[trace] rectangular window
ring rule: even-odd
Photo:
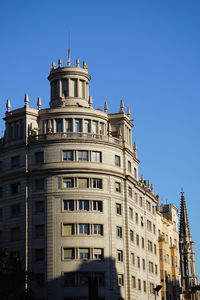
[[[44,213],[44,201],[39,201],[35,202],[35,212],[38,213]]]
[[[154,294],[154,284],[152,283],[150,283],[150,293],[153,294]]]
[[[93,188],[102,189],[102,179],[94,178],[92,180],[92,186]]]
[[[56,119],[56,132],[62,132],[63,131],[62,126],[62,119]]]
[[[78,178],[78,188],[89,188],[89,179],[87,178]]]
[[[64,248],[63,253],[63,258],[64,260],[68,260],[75,259],[75,249],[73,248]]]
[[[74,235],[75,231],[74,233],[74,224],[63,224],[62,233],[63,236]]]
[[[69,210],[73,211],[74,209],[74,200],[63,200],[64,210]]]
[[[153,243],[152,242],[148,240],[148,251],[153,252]]]
[[[16,168],[20,167],[20,156],[15,156],[11,158],[11,166],[12,168]]]
[[[71,150],[63,150],[62,155],[63,153],[63,160],[66,161],[73,161],[73,151]]]
[[[94,248],[93,251],[93,259],[96,260],[102,260],[104,257],[103,253],[103,249],[101,248]]]
[[[152,273],[153,273],[153,262],[149,261],[149,272]]]
[[[89,211],[89,200],[79,200],[78,203],[79,210],[82,210]]]
[[[38,179],[36,179],[35,182],[35,190],[38,191],[43,191],[44,189],[44,179],[42,178]]]
[[[143,200],[141,196],[140,198],[140,207],[144,206],[143,205]]]
[[[77,97],[77,79],[71,79],[71,85],[72,97]]]
[[[138,290],[141,291],[141,279],[138,279]]]
[[[90,224],[79,224],[79,234],[84,235],[89,235],[90,234],[89,225]]]
[[[40,151],[42,152],[35,152],[35,162],[38,163],[43,163],[44,161],[44,152]]]
[[[133,253],[131,253],[131,262],[134,266],[135,262],[135,254]]]
[[[67,97],[68,95],[68,79],[63,79],[62,82],[62,96]]]
[[[116,227],[117,233],[117,237],[122,238],[122,227],[118,226]]]
[[[154,245],[154,253],[156,256],[157,252],[157,247],[155,243]]]
[[[15,204],[11,206],[11,217],[16,217],[20,215],[20,204]]]
[[[78,161],[88,161],[88,151],[83,150],[79,150],[78,153]]]
[[[143,291],[146,292],[146,281],[143,281]]]
[[[133,210],[130,206],[129,208],[129,215],[130,219],[133,219]]]
[[[97,134],[98,130],[98,123],[96,121],[92,121],[92,132],[93,134]]]
[[[154,223],[153,226],[153,233],[156,234],[156,228]]]
[[[81,132],[81,119],[76,119],[75,122],[75,132]]]
[[[143,216],[141,216],[141,227],[145,226],[144,225]]]
[[[123,251],[121,250],[117,250],[117,261],[122,262],[123,262]]]
[[[133,230],[130,230],[130,240],[133,241],[134,241],[134,234]]]
[[[103,210],[103,203],[104,202],[100,201],[93,200],[93,210],[96,211],[102,212]]]
[[[128,170],[130,173],[132,168],[131,167],[131,163],[132,162],[128,161]]]
[[[143,270],[145,270],[145,259],[142,259],[143,265]]]
[[[79,95],[80,98],[85,98],[85,82],[86,81],[80,80],[80,84]]]
[[[158,272],[158,267],[156,263],[155,265],[155,273],[157,276]]]
[[[115,166],[116,166],[120,167],[121,163],[120,160],[120,156],[116,155],[115,156]]]
[[[41,262],[45,260],[45,249],[43,248],[38,248],[40,249],[35,249],[35,258],[36,262]]]
[[[128,189],[128,193],[129,197],[133,198],[132,197],[132,189],[129,185]]]
[[[65,119],[66,132],[72,132],[72,119]]]
[[[79,258],[82,259],[90,259],[90,249],[88,248],[80,248],[79,251]]]
[[[45,235],[45,225],[43,224],[37,224],[39,225],[35,225],[35,237],[38,238],[43,238]]]
[[[138,213],[135,213],[135,221],[137,225],[138,223]]]
[[[102,135],[103,135],[104,131],[104,124],[100,122],[99,127],[99,134]]]
[[[115,182],[115,192],[120,193],[121,191],[121,186],[119,182]]]
[[[137,267],[140,268],[140,257],[137,257]]]
[[[11,228],[10,231],[10,235],[11,241],[19,241],[20,239],[20,227],[14,227],[16,228]]]
[[[84,120],[83,131],[85,133],[89,133],[89,120]]]
[[[137,170],[138,169],[134,168],[134,176],[137,180]]]
[[[150,231],[152,231],[152,225],[151,221],[147,220],[147,229]]]
[[[92,162],[100,162],[98,163],[102,162],[101,156],[101,152],[97,151],[92,151]]]
[[[121,215],[121,204],[117,203],[116,204],[116,213],[117,215]]]
[[[103,225],[101,224],[95,224],[93,225],[94,235],[103,235]]]
[[[135,276],[132,276],[132,288],[136,288],[136,280]]]
[[[139,245],[139,236],[140,235],[136,234],[136,243],[138,247]]]
[[[142,248],[144,248],[144,237],[141,238]]]
[[[151,203],[148,201],[146,201],[146,207],[149,212],[151,212]]]
[[[123,276],[122,274],[118,274],[118,286],[123,286],[124,285],[124,281]]]
[[[73,188],[74,186],[74,178],[63,178],[63,187],[66,188]]]
[[[11,192],[12,194],[16,194],[21,192],[21,187],[20,183],[15,183],[11,185]]]

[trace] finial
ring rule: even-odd
[[[129,119],[130,117],[130,107],[128,107],[127,110],[127,115]]]
[[[121,100],[120,105],[120,111],[123,112],[124,112],[124,105],[123,100]]]
[[[144,182],[144,178],[142,173],[141,176],[141,182]]]
[[[79,59],[76,59],[76,67],[79,67]]]
[[[11,100],[7,99],[6,108],[7,108],[7,112],[10,112],[11,104],[10,105],[10,101]]]
[[[134,144],[133,148],[134,152],[137,152],[137,146],[135,141]]]
[[[28,94],[26,92],[24,100],[25,104],[25,106],[28,106],[29,100]]]
[[[55,68],[55,62],[53,60],[52,65],[52,70],[56,69]]]
[[[90,109],[92,106],[92,102],[93,104],[92,97],[93,96],[89,96],[89,101],[88,101]]]
[[[70,58],[70,48],[68,48],[68,55],[67,66],[70,66],[71,65]]]
[[[85,61],[83,61],[83,69],[88,69],[88,67]]]
[[[122,137],[122,131],[120,127],[118,130],[118,138],[121,139]]]
[[[42,103],[41,102],[41,98],[39,96],[37,102],[38,110],[40,110]]]
[[[104,110],[106,114],[108,110],[108,106],[106,100],[104,104]]]
[[[150,190],[150,180],[148,180],[148,187]]]
[[[59,59],[58,62],[58,67],[61,68],[61,59]]]
[[[151,192],[154,193],[154,188],[152,183],[151,186]]]

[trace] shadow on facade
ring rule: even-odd
[[[123,276],[118,279],[118,275],[116,269],[115,260],[111,258],[105,258],[107,259],[91,262],[86,260],[79,264],[76,271],[70,271],[70,262],[63,262],[63,272],[61,276],[54,280],[46,282],[43,287],[41,281],[38,287],[38,282],[36,282],[37,286],[34,290],[36,299],[41,300],[45,299],[52,300],[93,300],[106,300],[111,299],[116,300],[123,299],[120,291],[120,287],[118,285],[118,281],[122,286],[124,280]],[[68,271],[65,269],[68,263]],[[74,263],[73,266],[74,269]]]
[[[175,281],[170,280],[166,275],[165,280],[165,286],[162,281],[161,283],[163,287],[164,285],[164,292],[162,288],[161,293],[161,300],[167,299],[168,300],[175,300],[180,299],[181,289],[181,287],[179,285],[179,281],[173,282]]]

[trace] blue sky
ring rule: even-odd
[[[68,33],[70,32],[71,59],[74,64],[76,59],[86,60],[92,79],[90,85],[90,93],[93,97],[94,107],[103,108],[104,100],[108,102],[109,112],[118,112],[121,98],[126,106],[130,106],[131,111],[134,122],[133,138],[137,143],[140,162],[140,172],[154,184],[155,192],[159,194],[161,202],[173,203],[179,207],[181,186],[183,186],[185,193],[192,236],[195,243],[197,273],[200,275],[200,236],[198,231],[200,204],[199,185],[200,156],[199,122],[200,100],[200,17],[200,1],[174,0],[162,1],[158,0],[106,1],[45,1],[18,1],[0,0],[0,7],[0,67],[0,118],[4,116],[7,97],[11,100],[12,109],[17,108],[24,105],[24,94],[28,92],[31,106],[36,107],[37,97],[41,96],[43,107],[47,107],[49,102],[49,84],[47,79],[52,61],[61,58],[63,64],[67,64]],[[0,121],[0,133],[4,128],[4,122]]]

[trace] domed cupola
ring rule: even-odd
[[[50,107],[58,107],[73,106],[77,105],[78,106],[89,107],[88,101],[89,99],[89,82],[91,78],[89,74],[87,65],[84,60],[82,69],[79,65],[79,61],[77,58],[75,67],[71,66],[70,57],[70,48],[68,54],[67,66],[61,67],[61,60],[58,61],[58,68],[55,67],[55,62],[52,63],[50,74],[48,77],[51,85],[51,94]]]

